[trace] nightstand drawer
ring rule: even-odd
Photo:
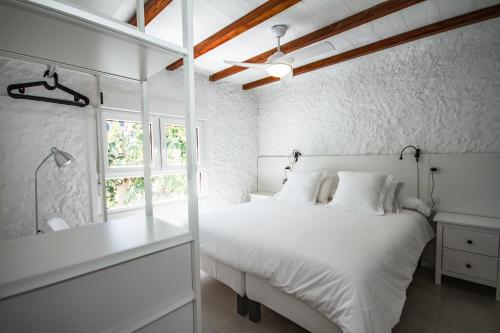
[[[464,275],[489,281],[493,282],[497,282],[497,270],[498,260],[482,256],[470,254],[452,250],[445,249],[443,250],[442,267],[445,270]]]
[[[494,257],[498,257],[499,245],[499,236],[494,234],[486,233],[447,226],[445,226],[443,232],[443,243],[444,247],[469,252],[486,255]]]

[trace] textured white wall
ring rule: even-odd
[[[418,145],[426,152],[448,153],[455,152],[500,152],[500,18],[441,34],[307,74],[296,77],[292,87],[284,89],[278,85],[268,86],[255,90],[259,104],[259,154],[264,155],[284,155],[297,148],[304,154],[322,154],[326,155],[398,153],[403,146],[410,144]]]
[[[77,159],[71,166],[59,170],[51,157],[39,171],[39,213],[40,221],[46,221],[53,217],[62,217],[72,226],[87,224],[92,221],[89,176],[87,133],[87,123],[93,119],[93,109],[72,107],[49,103],[14,99],[4,96],[0,98],[0,239],[8,239],[33,234],[35,222],[34,201],[34,171],[43,158],[48,156],[50,146],[55,146],[73,155]],[[46,66],[0,59],[0,89],[5,92],[7,84],[40,80]],[[84,94],[93,98],[94,80],[91,76],[68,71],[58,70],[61,82]],[[41,89],[39,95],[48,94]],[[44,222],[40,227],[45,228]]]

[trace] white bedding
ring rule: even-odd
[[[389,332],[399,320],[406,297],[406,289],[410,283],[420,255],[426,243],[435,236],[425,217],[415,212],[403,210],[401,214],[390,214],[383,216],[366,215],[339,211],[334,209],[320,206],[312,207],[288,204],[274,199],[265,199],[202,214],[200,218],[200,240],[201,252],[242,271],[256,275],[271,285],[309,304],[335,323],[345,332],[359,333],[370,332]]]

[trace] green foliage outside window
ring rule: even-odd
[[[125,178],[106,179],[106,199],[108,208],[125,207],[144,203],[144,177],[125,177]],[[187,178],[186,174],[170,174],[158,176],[153,176],[151,179],[152,183],[153,201],[161,201],[173,199],[179,199],[187,197]]]
[[[165,125],[165,137],[167,157],[167,163],[171,165],[185,165],[187,157],[186,134],[186,128],[183,126]]]
[[[160,201],[172,199],[187,198],[187,174],[166,174],[168,175],[156,176],[152,177],[152,183],[153,201]]]
[[[110,167],[116,166],[143,165],[143,153],[142,142],[143,138],[142,131],[142,124],[137,122],[108,120],[106,122],[107,130],[108,152],[108,163]]]
[[[131,177],[129,178],[122,178],[106,179],[106,203],[108,208],[132,206],[144,203],[144,177]]]

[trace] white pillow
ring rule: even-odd
[[[336,181],[336,176],[334,175],[326,175],[321,183],[321,184],[317,197],[317,202],[324,203],[328,203],[332,190],[333,187]]]
[[[392,181],[388,187],[385,195],[384,204],[384,209],[385,213],[399,213],[400,207],[400,198],[401,190],[403,186],[403,182],[398,182]]]
[[[283,188],[277,195],[276,199],[291,203],[315,205],[319,189],[324,176],[322,172],[289,172],[287,176],[288,179]]]
[[[377,215],[384,215],[384,207],[383,207],[386,190],[392,180],[392,176],[385,174],[378,173],[338,171],[339,181],[337,189],[332,200],[329,205],[331,207],[353,212]]]
[[[430,205],[419,199],[414,197],[406,197],[402,199],[402,207],[407,209],[414,210],[421,213],[422,214],[427,217],[431,216],[432,210],[432,209]]]

